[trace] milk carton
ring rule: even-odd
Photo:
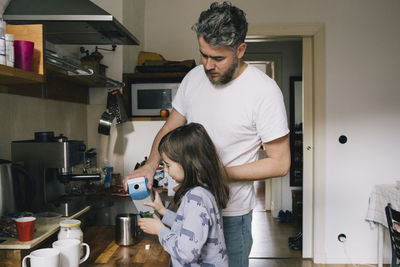
[[[151,192],[148,188],[148,179],[144,177],[138,177],[140,178],[136,178],[128,180],[128,186],[129,194],[133,201],[133,202],[141,217],[152,217],[153,212],[154,214],[154,209],[151,207],[144,205],[144,203],[151,203],[153,199],[153,197],[152,190]]]

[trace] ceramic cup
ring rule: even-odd
[[[27,267],[27,260],[30,259],[30,266],[33,267],[59,267],[60,257],[60,251],[56,249],[52,248],[43,248],[45,249],[40,249],[32,251],[30,254],[24,257],[22,263],[22,267]]]
[[[28,241],[32,240],[34,236],[34,230],[36,219],[35,217],[23,217],[15,219],[18,236],[19,241],[25,242]]]
[[[86,254],[82,257],[84,258],[80,258],[80,253],[81,243],[79,240],[75,239],[62,239],[52,243],[53,248],[58,249],[60,252],[60,266],[63,267],[77,267],[88,259],[90,253],[90,249],[88,244],[84,243],[81,245],[86,247]]]

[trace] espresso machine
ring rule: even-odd
[[[31,211],[35,212],[52,211],[60,213],[64,216],[70,216],[84,208],[86,204],[84,193],[71,192],[69,184],[72,181],[101,180],[101,173],[91,174],[83,172],[79,173],[74,173],[74,167],[81,166],[86,162],[84,158],[86,147],[83,141],[75,140],[68,140],[68,138],[62,135],[55,137],[53,132],[36,132],[34,140],[11,141],[11,151],[12,161],[22,165],[34,177],[35,183],[35,193],[31,203]]]

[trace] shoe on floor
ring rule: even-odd
[[[281,210],[280,210],[278,214],[278,218],[279,222],[286,222],[286,215],[285,211]]]
[[[288,242],[291,243],[295,242],[297,240],[302,237],[302,232],[299,232],[296,236],[290,237],[288,238]]]

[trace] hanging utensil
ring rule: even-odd
[[[124,105],[123,98],[121,91],[120,92],[119,88],[108,93],[108,102],[107,107],[109,111],[116,119],[118,124],[128,121],[129,118]]]
[[[101,116],[98,127],[98,133],[105,135],[110,135],[110,131],[114,120],[115,118],[107,109]]]
[[[98,133],[106,135],[110,135],[111,128],[115,118],[116,124],[120,124],[129,120],[129,118],[125,108],[122,95],[120,89],[116,89],[108,92],[107,97],[107,102],[106,111],[102,115],[98,127]]]

